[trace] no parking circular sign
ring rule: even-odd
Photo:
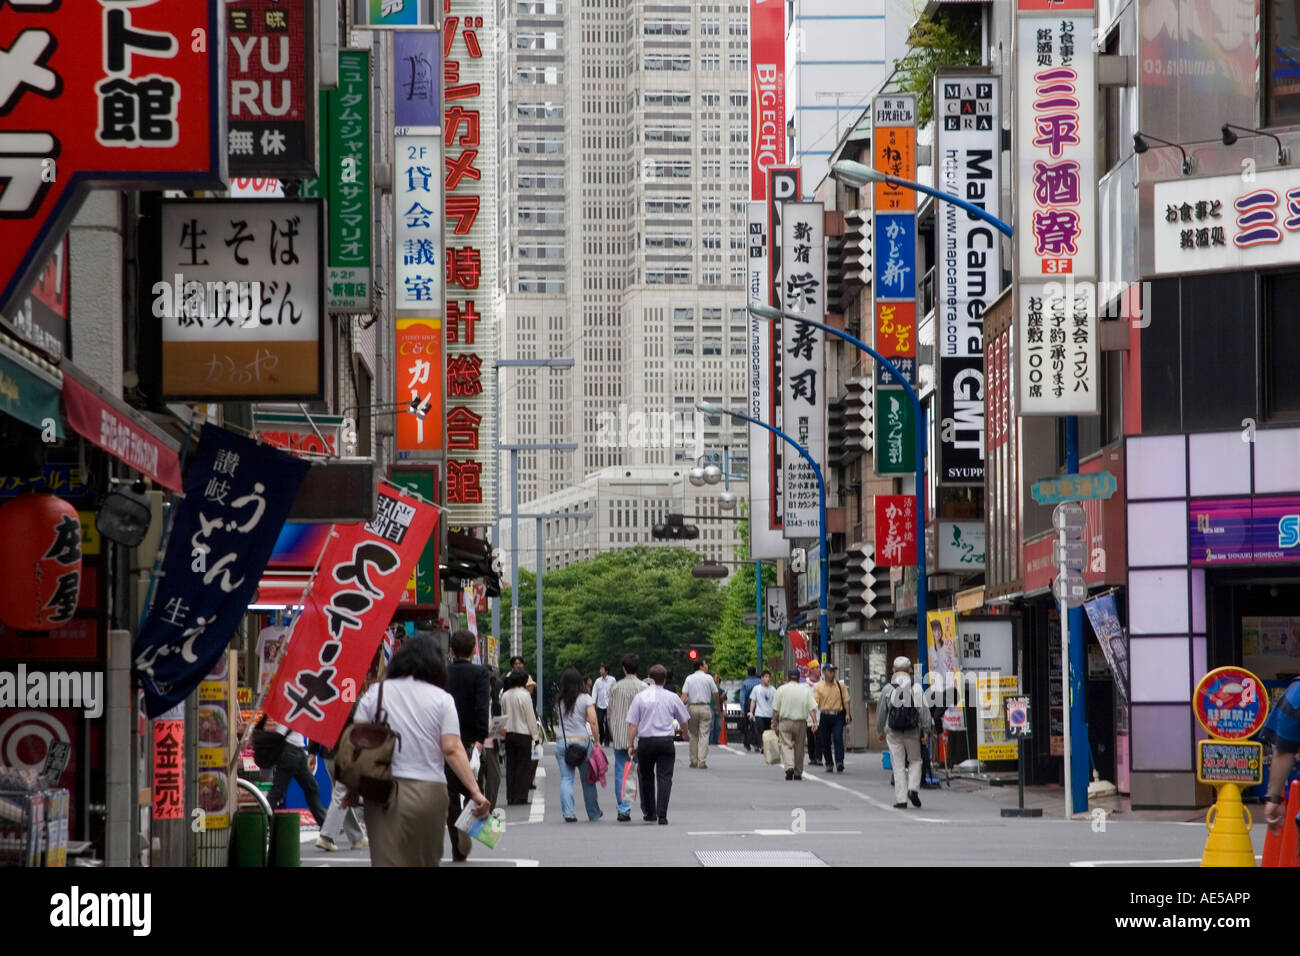
[[[1029,706],[1029,697],[1005,697],[1006,719],[1008,735],[1015,737],[1030,737]]]
[[[1262,681],[1250,671],[1236,666],[1219,667],[1207,673],[1198,684],[1194,696],[1194,710],[1199,723],[1212,737],[1220,739],[1243,739],[1251,737],[1263,727],[1268,713],[1268,701]]]

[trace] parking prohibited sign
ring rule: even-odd
[[[1031,736],[1029,716],[1030,702],[1028,696],[1005,697],[1007,731],[1009,736],[1027,738]]]

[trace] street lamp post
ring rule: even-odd
[[[830,175],[834,178],[847,184],[860,188],[870,183],[879,183],[908,189],[931,196],[937,200],[955,205],[992,225],[1009,238],[1013,236],[1014,228],[980,207],[956,196],[915,181],[905,179],[880,172],[865,165],[851,160],[840,160],[833,164]]]
[[[708,414],[725,414],[763,428],[774,434],[793,447],[812,468],[817,479],[819,496],[820,561],[821,571],[819,607],[820,625],[820,663],[826,663],[829,640],[828,608],[828,588],[829,574],[826,529],[825,488],[821,469],[805,448],[777,428],[741,412],[725,409],[709,403],[697,403],[695,407]]]
[[[918,584],[917,601],[918,679],[923,681],[928,667],[928,657],[926,645],[926,597],[925,522],[925,492],[924,469],[927,447],[927,430],[925,414],[915,391],[892,362],[882,356],[871,347],[850,334],[823,323],[767,306],[751,305],[747,310],[755,317],[774,322],[784,320],[804,323],[849,342],[887,368],[903,387],[914,408],[916,455],[916,568]]]

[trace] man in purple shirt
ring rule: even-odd
[[[684,741],[689,741],[688,724],[690,717],[680,697],[664,688],[668,670],[661,665],[654,665],[648,672],[653,684],[634,698],[628,712],[629,755],[639,760],[639,783],[644,821],[651,822],[657,818],[659,825],[667,825],[666,813],[671,791],[675,757],[673,720],[679,723]]]

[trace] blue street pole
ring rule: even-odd
[[[914,409],[916,454],[915,482],[917,507],[915,519],[917,592],[917,677],[923,687],[928,664],[926,613],[927,605],[927,585],[925,551],[925,511],[926,495],[924,470],[927,451],[927,439],[928,433],[925,412],[914,389],[902,375],[894,364],[860,340],[848,333],[822,323],[770,307],[753,305],[748,308],[751,314],[770,321],[777,321],[783,318],[807,324],[850,343],[888,369],[903,387]]]
[[[1088,788],[1090,776],[1090,747],[1087,730],[1083,678],[1086,666],[1083,625],[1084,612],[1082,607],[1074,607],[1067,610],[1069,632],[1068,663],[1063,661],[1063,666],[1068,666],[1070,699],[1066,703],[1069,709],[1069,717],[1072,809],[1077,813],[1088,811]],[[1066,474],[1077,474],[1079,465],[1078,446],[1078,416],[1069,416],[1065,418],[1066,430]]]
[[[825,486],[821,470],[817,463],[804,448],[783,432],[771,425],[742,413],[706,403],[697,403],[695,407],[709,414],[728,414],[734,419],[743,420],[763,428],[774,434],[793,447],[812,468],[817,479],[819,495],[820,563],[821,572],[819,613],[820,621],[820,663],[826,664],[829,639],[828,608],[828,593],[829,575],[826,530]]]
[[[757,619],[756,630],[757,667],[760,674],[763,668],[763,635],[765,627],[762,576],[762,566],[761,561],[755,561],[756,587],[756,615]]]

